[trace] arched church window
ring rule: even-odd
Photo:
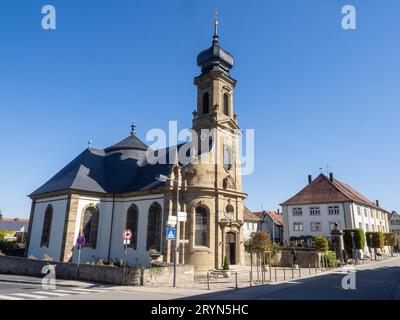
[[[209,236],[208,231],[208,211],[205,207],[201,206],[197,207],[196,206],[195,217],[195,245],[198,246],[208,246],[208,240]]]
[[[146,246],[147,250],[154,249],[160,252],[161,250],[161,235],[162,213],[162,208],[158,203],[154,202],[149,209],[148,217],[147,234],[147,244]]]
[[[83,216],[81,228],[81,233],[85,238],[86,242],[85,245],[87,246],[91,246],[92,248],[96,248],[97,242],[98,225],[99,219],[99,215],[98,210],[94,207],[90,207],[86,208]]]
[[[232,150],[229,146],[225,145],[224,148],[224,167],[226,171],[230,171],[232,168]]]
[[[226,92],[224,95],[224,114],[228,116],[229,116],[229,96]]]
[[[45,211],[45,212],[42,231],[41,242],[40,246],[42,247],[43,246],[49,247],[49,242],[50,238],[51,228],[53,213],[53,209],[52,205],[48,205]]]
[[[205,92],[203,96],[203,114],[208,114],[209,112],[209,93],[207,92]]]
[[[126,229],[130,229],[132,232],[132,238],[129,246],[135,249],[136,251],[137,245],[138,224],[138,209],[136,205],[132,204],[129,208],[127,212],[126,221]]]

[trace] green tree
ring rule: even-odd
[[[375,261],[376,259],[377,248],[382,249],[384,246],[384,236],[382,232],[367,232],[366,234],[367,242],[367,246],[374,249],[375,257]]]
[[[257,231],[258,232],[253,232],[250,236],[244,243],[244,247],[246,252],[250,253],[251,263],[251,273],[253,269],[253,254],[259,255],[263,253],[269,249],[270,243],[269,236],[267,232],[263,232]]]
[[[317,236],[314,238],[315,244],[315,249],[318,251],[324,251],[324,252],[328,251],[329,247],[328,239],[322,236]]]
[[[365,246],[365,238],[364,233],[362,229],[345,229],[343,230],[344,234],[344,244],[345,248],[349,251],[353,249],[353,245],[354,245],[354,249],[358,249],[359,250],[364,248]],[[352,231],[353,233],[353,238],[351,235]]]
[[[393,257],[393,249],[397,244],[397,238],[396,234],[392,233],[385,233],[384,236],[384,244],[385,246],[389,246],[391,249],[391,254]]]

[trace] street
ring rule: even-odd
[[[0,300],[42,300],[46,299],[57,300],[173,300],[177,299],[192,300],[287,300],[293,300],[304,299],[308,300],[333,299],[341,299],[346,300],[353,299],[370,300],[368,299],[389,300],[400,299],[400,257],[358,266],[355,279],[356,290],[344,290],[341,285],[344,274],[332,272],[320,274],[316,276],[272,284],[260,285],[244,288],[238,290],[230,289],[219,289],[215,291],[209,291],[203,288],[194,288],[148,287],[131,287],[111,286],[72,281],[58,281],[56,290],[47,290],[42,288],[41,279],[27,277],[0,275]]]

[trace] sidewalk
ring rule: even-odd
[[[0,274],[0,282],[21,283],[30,284],[41,285],[42,283],[42,279],[44,278],[26,276],[14,275],[4,274]],[[71,287],[78,287],[87,288],[97,286],[103,286],[102,284],[85,282],[72,280],[65,280],[59,279],[61,280],[57,280],[56,286]]]

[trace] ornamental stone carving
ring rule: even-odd
[[[236,189],[236,183],[234,179],[231,175],[229,175],[223,179],[223,188],[226,189]]]

